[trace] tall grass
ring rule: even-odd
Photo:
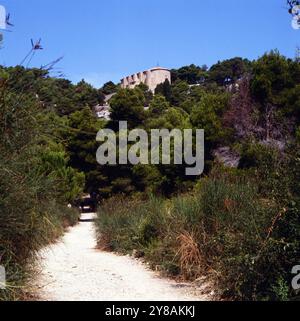
[[[281,299],[288,296],[288,292],[281,296],[280,292],[285,282],[279,290],[277,283],[277,273],[272,265],[276,257],[273,252],[270,258],[274,242],[272,233],[276,228],[277,220],[281,207],[273,200],[261,198],[257,185],[251,177],[246,178],[242,175],[232,175],[223,173],[213,174],[209,177],[201,180],[194,193],[175,197],[170,200],[165,200],[152,196],[147,200],[136,200],[116,197],[104,203],[99,209],[97,222],[98,240],[99,246],[105,249],[127,253],[137,250],[144,254],[146,260],[150,262],[152,267],[170,275],[187,280],[194,280],[204,275],[211,277],[215,283],[220,295],[227,298],[248,300],[271,299]],[[279,238],[275,241],[280,242]]]
[[[102,214],[97,219],[98,242],[99,246],[103,249],[123,252],[127,252],[137,248],[142,247],[150,242],[160,234],[160,225],[162,225],[166,217],[166,213],[163,207],[164,202],[160,199],[152,197],[146,202],[133,198],[129,200],[126,198],[119,195],[108,200],[101,205],[98,212]]]

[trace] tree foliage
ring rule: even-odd
[[[220,86],[232,84],[238,80],[250,70],[251,64],[249,60],[240,58],[239,56],[235,58],[219,62],[211,67],[209,71],[209,81],[215,82]]]

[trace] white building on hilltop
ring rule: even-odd
[[[142,83],[146,84],[153,93],[158,85],[164,83],[167,79],[171,85],[171,72],[169,69],[160,67],[156,67],[151,69],[131,75],[126,77],[121,80],[121,87],[125,89],[126,88],[134,89],[136,86]]]

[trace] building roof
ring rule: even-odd
[[[151,68],[150,71],[162,70],[166,71],[170,71],[170,69],[162,67],[156,66],[158,67]]]
[[[170,69],[158,66],[151,68],[147,70],[137,72],[131,75],[126,76],[121,79],[121,80],[126,78],[128,77],[132,77],[137,74],[141,73],[145,73],[149,71],[152,72],[150,71],[155,71],[162,70],[171,72],[171,70]]]

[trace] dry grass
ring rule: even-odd
[[[181,272],[182,276],[186,279],[190,279],[200,274],[200,272],[202,269],[202,256],[198,244],[196,240],[197,239],[194,233],[190,232],[184,231],[176,238],[179,243],[179,249],[176,255],[179,259]]]

